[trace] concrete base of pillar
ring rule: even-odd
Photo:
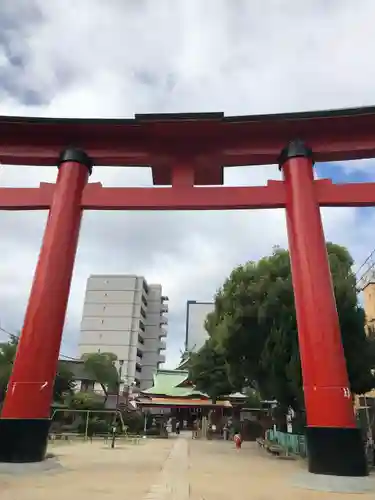
[[[339,428],[307,427],[306,434],[308,457],[308,469],[310,473],[317,474],[334,476],[363,477],[368,475],[368,467],[361,433],[360,429],[354,428]]]
[[[51,419],[0,419],[0,463],[22,463],[39,462],[45,460],[48,441],[48,436]]]

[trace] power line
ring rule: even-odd
[[[15,333],[13,333],[7,330],[0,326],[0,332],[2,332],[4,333],[13,340],[19,338],[19,335]],[[60,354],[59,357],[64,358],[68,360],[76,361],[78,359],[76,358],[62,354]]]
[[[356,275],[357,277],[356,286],[359,291],[362,291],[370,281],[374,280],[375,276],[375,248],[368,256],[362,264],[357,271]]]

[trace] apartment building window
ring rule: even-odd
[[[139,324],[139,328],[144,332],[145,332],[145,328],[144,324],[140,319]]]
[[[143,352],[139,349],[137,349],[137,357],[141,358],[142,360],[143,356]]]
[[[149,292],[149,288],[145,280],[143,280],[143,289],[147,295]]]
[[[142,305],[140,311],[140,312],[143,318],[146,318],[146,313],[143,308]]]
[[[148,304],[148,303],[146,298],[142,293],[142,302],[147,308]]]
[[[136,363],[136,370],[139,374],[142,370],[142,368],[140,364],[138,363]]]
[[[145,341],[144,342],[144,338],[139,334],[138,335],[138,342],[143,345]]]

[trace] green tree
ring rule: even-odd
[[[220,352],[222,365],[226,366],[228,379],[237,390],[242,387],[252,387],[258,389],[263,397],[268,399],[275,398],[285,410],[289,405],[297,411],[303,409],[303,395],[295,309],[289,255],[287,251],[276,247],[271,255],[235,268],[216,295],[214,312],[209,315],[206,322],[206,328],[213,344],[207,343]],[[363,310],[358,306],[355,285],[355,277],[351,270],[353,262],[349,252],[343,247],[328,242],[327,248],[332,275],[340,322],[343,343],[352,392],[362,393],[374,386],[374,380],[370,370],[371,362],[369,343],[365,335]],[[204,354],[200,361],[200,369],[202,373],[209,372],[212,365],[209,354]],[[209,378],[205,378],[202,387],[209,384]]]
[[[54,402],[64,402],[65,398],[70,395],[74,393],[74,383],[73,374],[66,365],[66,363],[59,362],[55,379],[54,388]]]
[[[244,392],[245,392],[246,398],[245,404],[247,408],[257,409],[261,408],[261,396],[259,392],[255,389],[251,388],[247,388]]]
[[[17,348],[18,339],[16,336],[12,336],[8,342],[4,342],[0,344],[0,401],[3,401],[7,387],[8,381],[12,372],[13,364]]]
[[[15,358],[19,337],[16,335],[12,335],[8,342],[4,342],[0,344],[0,402],[4,399],[9,379],[13,368],[13,363]],[[53,397],[54,395],[54,401],[62,402],[68,394],[72,393],[74,384],[72,373],[69,371],[63,363],[59,363],[55,379]]]
[[[78,392],[70,395],[66,400],[67,405],[72,409],[79,410],[99,410],[104,409],[104,402],[102,398],[96,394],[91,392]]]
[[[208,339],[201,349],[196,353],[191,353],[189,361],[189,377],[195,385],[196,389],[205,393],[216,403],[217,398],[222,395],[231,393],[233,387],[229,379],[229,366],[225,358],[225,355],[221,347],[216,343],[214,339]]]
[[[85,354],[81,357],[84,361],[86,371],[94,377],[96,381],[100,384],[105,395],[105,399],[107,399],[109,393],[118,393],[119,375],[115,365],[117,358],[115,354],[108,352],[103,353],[93,353]]]

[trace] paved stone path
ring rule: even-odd
[[[50,449],[56,455],[59,467],[22,468],[12,471],[0,468],[0,500],[96,500],[126,498],[133,500],[229,500],[236,498],[254,500],[333,500],[345,498],[352,500],[366,500],[375,498],[375,492],[350,495],[307,490],[294,487],[294,478],[304,471],[304,463],[300,461],[290,461],[271,457],[253,443],[244,443],[243,450],[235,451],[233,443],[225,442],[191,440],[189,435],[182,434],[180,438],[142,440],[139,445],[121,444],[114,450],[101,442],[54,445]]]
[[[172,448],[170,453],[164,463],[156,482],[151,487],[144,500],[189,500],[188,463],[188,441],[183,434],[181,438],[176,440]]]

